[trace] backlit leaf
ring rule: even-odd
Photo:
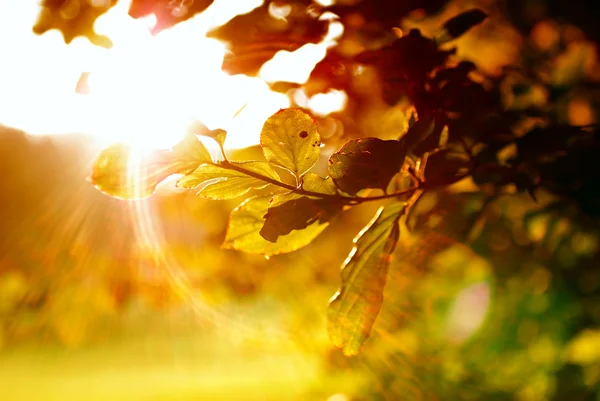
[[[379,312],[383,299],[383,293],[386,282],[391,256],[399,238],[399,227],[398,222],[405,210],[405,203],[395,203],[390,205],[380,208],[373,220],[364,228],[354,240],[355,246],[342,266],[342,282],[340,290],[333,297],[328,310],[328,330],[330,338],[334,345],[343,349],[344,354],[349,355],[357,354],[360,347],[369,336],[374,322]]]
[[[40,3],[40,9],[38,17],[33,29],[34,33],[41,35],[50,30],[57,29],[63,36],[65,43],[70,44],[77,36],[83,36],[90,40],[93,44],[108,48],[112,46],[111,40],[106,36],[97,34],[94,30],[94,22],[118,2],[114,0],[98,2],[71,0],[42,0]]]
[[[270,242],[263,238],[259,233],[264,224],[264,216],[267,215],[270,196],[259,196],[248,199],[232,211],[230,218],[225,240],[222,246],[225,249],[233,249],[255,254],[261,254],[268,256],[291,252],[308,245],[312,240],[326,228],[326,225],[316,222],[302,230],[295,230],[286,235],[279,237],[276,242]]]
[[[324,178],[316,174],[312,173],[308,173],[303,177],[302,182],[302,189],[313,192],[324,194],[333,195],[337,194],[337,188],[331,177]]]
[[[198,163],[197,165],[201,163],[210,163],[212,160],[210,153],[206,148],[203,143],[198,140],[194,135],[186,135],[183,140],[173,147],[172,152],[174,158],[193,161]]]
[[[314,166],[318,160],[320,152],[320,137],[315,121],[301,109],[282,109],[270,117],[263,126],[260,138],[260,142],[266,159],[273,164],[288,170],[298,178],[305,174],[308,170]]]
[[[287,0],[282,7],[285,17],[281,18],[273,8],[278,8],[276,2],[268,2],[246,14],[238,15],[226,23],[208,32],[207,36],[216,39],[227,44],[228,51],[224,58],[222,69],[232,75],[241,74],[252,76],[257,74],[264,63],[272,58],[279,51],[294,51],[308,43],[316,43],[322,40],[327,33],[328,21],[318,19],[318,14],[307,12],[307,7],[311,6],[311,0]]]
[[[264,216],[265,221],[260,233],[262,237],[271,242],[276,242],[279,237],[290,233],[295,230],[301,230],[315,223],[322,225],[328,224],[329,220],[339,213],[343,209],[343,204],[334,200],[315,198],[301,195],[292,192],[274,196],[269,203],[268,213]]]
[[[89,179],[94,186],[101,191],[116,198],[127,199],[140,199],[150,196],[155,190],[158,184],[170,175],[180,173],[185,174],[192,171],[200,164],[192,159],[183,160],[175,158],[173,152],[162,150],[144,154],[133,151],[124,145],[113,145],[103,151],[95,161],[91,175]]]
[[[266,187],[269,183],[261,179],[238,170],[234,170],[225,166],[234,166],[247,171],[253,173],[278,181],[279,177],[270,167],[268,163],[257,161],[249,161],[245,162],[231,162],[223,165],[203,164],[189,174],[183,177],[177,182],[177,186],[181,188],[194,188],[202,184],[207,184],[197,194],[210,199],[232,199],[245,194],[252,189],[260,189]]]
[[[209,137],[216,141],[221,148],[223,148],[227,133],[224,129],[219,129],[211,130],[202,123],[196,120],[192,129],[194,134]]]
[[[347,142],[341,149],[330,157],[328,172],[339,189],[353,195],[364,188],[377,188],[385,190],[393,176],[399,171],[404,162],[406,155],[406,148],[401,141],[393,140],[383,140],[376,138],[363,138]]]

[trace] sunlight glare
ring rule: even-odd
[[[307,106],[313,114],[321,116],[325,116],[335,112],[343,110],[345,107],[348,99],[347,94],[343,91],[333,89],[325,93],[319,93],[314,95],[307,100]]]
[[[152,36],[151,30],[156,23],[155,15],[136,20],[127,14],[131,0],[122,0],[95,22],[95,30],[111,39],[113,46],[109,49],[98,48],[83,38],[76,38],[69,46],[65,45],[60,34],[54,30],[37,37],[31,30],[39,7],[35,0],[0,3],[0,34],[13,40],[0,42],[0,54],[6,62],[0,75],[0,123],[37,135],[69,133],[91,134],[100,147],[120,141],[141,148],[166,148],[176,144],[197,120],[212,129],[221,128],[228,131],[227,148],[237,148],[257,144],[260,130],[266,118],[281,108],[289,107],[290,101],[286,95],[271,91],[265,81],[283,80],[301,83],[307,80],[312,70],[343,32],[343,25],[329,13],[321,17],[330,21],[327,37],[320,43],[306,45],[294,52],[280,52],[262,67],[260,78],[228,75],[220,69],[226,49],[223,43],[206,37],[207,30],[226,22],[237,14],[246,13],[263,3],[259,0],[240,2],[238,9],[231,8],[231,2],[217,0],[205,12]],[[311,109],[319,115],[339,108],[339,99],[329,99],[335,104],[314,100]]]

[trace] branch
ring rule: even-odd
[[[331,200],[351,205],[355,205],[367,202],[396,198],[404,195],[413,194],[417,191],[421,192],[427,189],[434,189],[451,185],[465,178],[471,174],[470,171],[447,182],[440,183],[433,185],[429,185],[425,182],[420,181],[417,185],[394,193],[370,197],[353,197],[349,196],[328,194],[310,191],[304,189],[300,186],[297,187],[243,168],[228,161],[222,161],[212,164],[216,166],[236,171],[270,184],[295,192],[297,194]]]

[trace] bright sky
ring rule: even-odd
[[[262,0],[247,0],[234,3],[246,9],[231,9],[232,1],[218,0],[205,12],[153,37],[149,32],[155,21],[153,16],[135,21],[127,15],[129,0],[120,0],[118,5],[97,20],[95,27],[97,32],[109,36],[114,46],[108,50],[96,47],[83,38],[77,38],[69,46],[65,45],[59,32],[51,31],[37,37],[31,31],[38,9],[38,0],[0,0],[0,124],[18,128],[35,135],[81,132],[94,135],[102,145],[125,141],[144,147],[168,147],[177,142],[196,119],[211,128],[222,128],[228,131],[228,147],[241,147],[257,143],[261,127],[267,117],[281,108],[289,106],[288,97],[271,92],[263,79],[227,75],[220,70],[225,49],[222,43],[205,38],[205,34],[211,27],[221,25],[238,13],[247,12],[260,5]],[[328,38],[318,45],[306,45],[293,53],[281,52],[262,68],[261,77],[268,80],[284,78],[304,83],[314,65],[324,57],[326,49],[342,31],[341,23],[331,23]],[[333,92],[308,105],[317,113],[324,114],[344,106],[344,94]],[[89,72],[89,95],[76,94],[75,89],[82,72]]]

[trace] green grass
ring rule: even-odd
[[[0,399],[14,401],[99,401],[226,400],[268,401],[295,400],[323,400],[351,384],[352,380],[345,377],[344,382],[323,378],[321,351],[302,349],[284,337],[258,336],[254,333],[236,333],[226,326],[202,327],[179,315],[176,324],[171,317],[152,315],[130,324],[135,318],[128,317],[128,327],[120,331],[114,331],[108,340],[72,350],[54,345],[13,347],[0,352]],[[267,316],[263,321],[274,321]]]

